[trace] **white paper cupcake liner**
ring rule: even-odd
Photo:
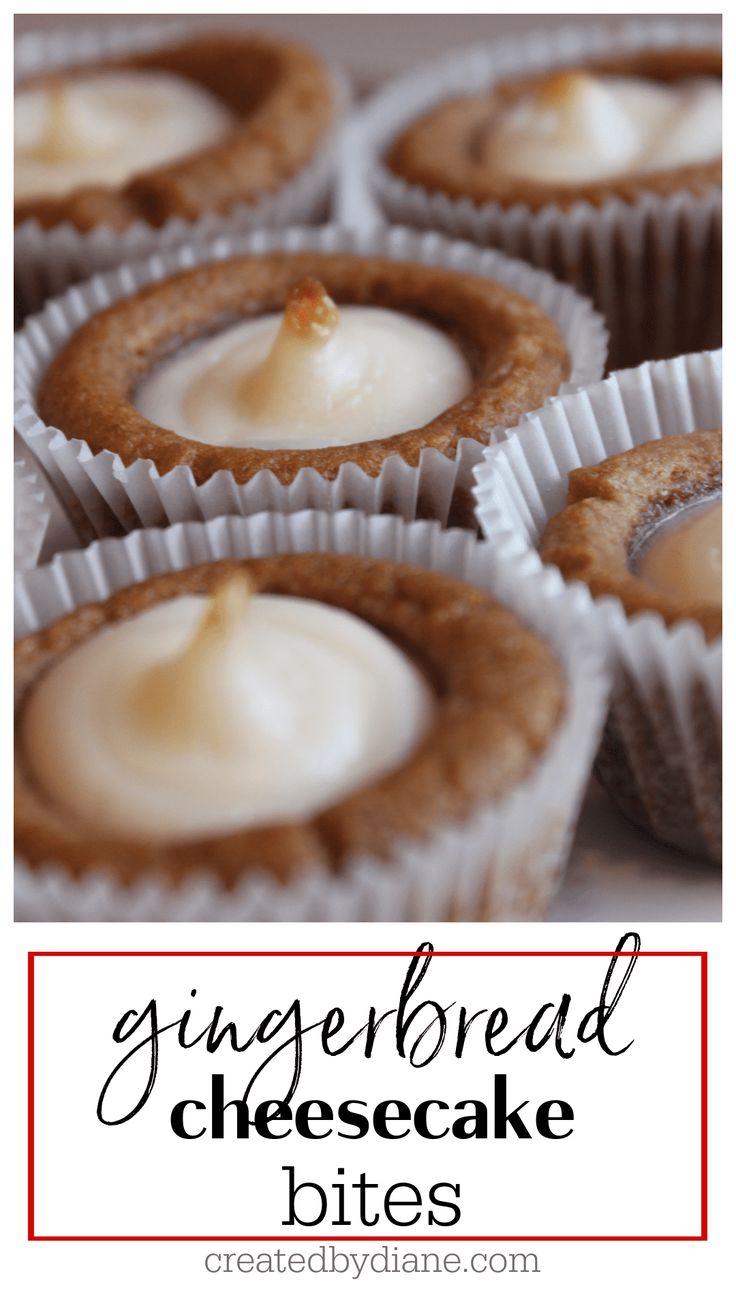
[[[330,514],[310,510],[290,515],[262,514],[246,519],[232,517],[137,532],[124,539],[97,542],[84,551],[58,555],[52,564],[17,579],[16,616],[19,636],[37,630],[80,604],[105,598],[116,589],[157,574],[216,559],[326,550],[413,563],[461,578],[498,597],[540,632],[558,654],[570,691],[564,719],[534,771],[501,802],[481,808],[467,823],[438,831],[432,840],[398,847],[390,865],[371,858],[357,858],[339,875],[315,867],[283,887],[267,873],[245,868],[240,886],[228,893],[205,868],[173,890],[151,872],[127,890],[103,870],[76,880],[58,866],[31,870],[20,861],[16,868],[16,916],[22,920],[366,920],[537,919],[543,915],[565,862],[605,710],[608,681],[596,640],[571,638],[578,601],[569,599],[561,582],[535,578],[509,585],[490,548],[467,530],[443,531],[436,522],[407,523],[388,515],[367,516],[351,510]]]
[[[50,518],[50,508],[40,474],[34,470],[28,457],[20,457],[16,454],[14,461],[14,567],[16,571],[24,571],[35,567],[38,562],[41,549]]]
[[[566,588],[586,610],[586,629],[598,634],[607,650],[614,678],[610,716],[597,770],[612,796],[629,816],[666,842],[718,862],[720,854],[722,670],[721,640],[708,643],[699,624],[689,621],[668,627],[657,613],[643,613],[628,619],[618,598],[593,599],[587,587],[576,582]],[[566,505],[568,472],[662,436],[721,426],[721,351],[653,363],[617,374],[579,393],[555,399],[506,434],[505,442],[492,448],[475,472],[478,519],[500,568],[521,583],[531,578],[553,584],[562,580],[556,567],[543,566],[536,547],[546,522]]]
[[[470,502],[471,471],[485,447],[475,440],[462,440],[453,458],[426,449],[415,468],[396,455],[388,457],[378,477],[369,476],[357,463],[346,462],[335,481],[328,480],[312,469],[303,469],[289,486],[282,483],[266,469],[241,486],[229,471],[221,471],[199,486],[188,467],[181,466],[161,477],[151,459],[140,459],[127,466],[119,456],[107,451],[94,455],[84,441],[69,440],[57,429],[46,426],[35,411],[38,386],[53,357],[81,323],[100,310],[141,287],[178,270],[239,254],[287,251],[342,252],[443,266],[495,279],[536,302],[557,323],[571,357],[571,375],[565,389],[600,379],[605,363],[607,335],[601,318],[577,292],[526,264],[468,244],[393,228],[361,235],[334,226],[222,238],[198,247],[188,246],[100,276],[54,300],[18,334],[16,358],[16,428],[45,469],[80,531],[89,538],[178,521],[207,519],[224,514],[354,507],[366,512],[388,511],[408,519],[429,515],[445,522],[458,493],[465,491]]]
[[[383,159],[392,142],[409,123],[446,98],[482,92],[500,79],[653,48],[678,48],[721,43],[720,21],[638,18],[624,23],[565,27],[460,50],[413,71],[380,90],[359,116],[359,135],[367,183],[389,221],[438,231],[495,247],[549,270],[590,297],[605,316],[611,335],[609,366],[615,368],[689,351],[712,348],[721,342],[721,244],[722,216],[720,187],[698,197],[685,191],[664,198],[645,191],[634,205],[613,199],[597,207],[583,201],[564,211],[552,204],[535,213],[523,205],[478,204],[409,184],[387,169]]]
[[[350,97],[347,82],[339,70],[331,69],[336,106],[335,124],[319,150],[304,167],[275,192],[256,203],[235,205],[226,215],[208,213],[193,223],[177,217],[156,228],[140,220],[121,233],[102,225],[83,233],[67,222],[45,230],[33,219],[15,227],[15,281],[16,319],[20,321],[71,284],[90,278],[96,273],[188,243],[205,241],[228,233],[240,233],[320,221],[328,213],[329,196],[334,175],[341,124]],[[202,29],[183,24],[133,23],[111,27],[25,33],[16,43],[15,62],[18,81],[57,68],[119,57],[171,43]]]

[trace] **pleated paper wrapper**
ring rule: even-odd
[[[558,580],[536,577],[509,585],[491,550],[472,533],[457,529],[445,532],[434,522],[407,523],[388,515],[367,516],[351,509],[331,514],[307,510],[293,515],[261,514],[249,519],[231,517],[136,532],[124,539],[96,542],[86,550],[58,555],[53,563],[17,579],[16,613],[19,636],[38,629],[80,604],[106,598],[112,591],[151,576],[210,560],[318,550],[364,555],[427,567],[468,581],[504,601],[544,636],[556,652],[568,682],[566,716],[532,772],[499,802],[477,810],[465,823],[437,830],[430,840],[396,846],[390,864],[366,857],[355,858],[339,873],[308,866],[287,885],[279,885],[267,871],[244,867],[241,882],[228,893],[209,868],[172,886],[151,869],[142,869],[135,886],[125,889],[105,868],[75,880],[62,866],[31,869],[19,860],[16,867],[16,916],[22,920],[127,920],[370,921],[516,920],[541,918],[562,874],[604,716],[608,682],[597,641],[574,635],[578,605]]]
[[[684,190],[663,198],[643,188],[640,199],[632,204],[613,198],[598,207],[582,201],[566,209],[550,204],[536,212],[521,204],[505,207],[493,202],[481,204],[409,184],[386,167],[385,156],[392,143],[411,122],[445,99],[481,93],[500,80],[652,49],[721,46],[721,29],[719,20],[679,21],[666,18],[637,18],[623,23],[569,25],[454,51],[387,84],[359,114],[357,140],[366,182],[389,222],[439,231],[491,246],[546,269],[591,297],[604,316],[611,334],[609,367],[617,368],[689,351],[713,348],[721,344],[721,266],[722,200],[719,186],[699,195]]]
[[[177,271],[240,254],[286,251],[342,252],[443,266],[494,279],[538,303],[558,325],[571,358],[571,374],[565,388],[585,384],[602,376],[608,338],[601,318],[585,299],[553,278],[516,260],[460,242],[450,242],[438,236],[388,229],[362,235],[332,226],[222,238],[197,247],[186,246],[95,278],[50,303],[42,313],[30,319],[17,337],[15,427],[44,468],[83,540],[179,521],[206,520],[220,515],[354,507],[366,512],[393,512],[408,520],[426,515],[445,522],[457,492],[471,502],[472,469],[485,447],[475,440],[461,440],[453,458],[428,448],[415,468],[396,455],[388,456],[378,477],[369,476],[357,463],[346,461],[336,479],[330,481],[311,468],[303,468],[291,484],[284,485],[266,469],[241,485],[224,469],[199,486],[188,467],[180,466],[161,477],[151,459],[140,459],[126,466],[118,455],[104,451],[94,455],[84,441],[70,440],[40,419],[36,407],[39,384],[53,357],[81,324],[95,313],[145,285]]]
[[[37,565],[45,534],[50,520],[50,511],[41,476],[32,466],[28,458],[16,455],[14,462],[14,567],[16,571],[25,571]]]
[[[596,770],[614,800],[629,817],[664,842],[716,863],[721,859],[721,813],[722,641],[707,641],[700,624],[684,621],[668,628],[658,613],[644,612],[628,619],[618,598],[593,599],[587,587],[576,582],[565,589],[587,608],[586,628],[603,640],[614,678],[611,709]],[[619,373],[579,393],[555,399],[508,433],[476,469],[477,516],[500,568],[523,583],[532,578],[554,584],[562,581],[558,569],[543,565],[536,547],[547,521],[566,505],[568,473],[662,436],[721,426],[722,356],[718,350],[649,364]]]

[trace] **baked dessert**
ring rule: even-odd
[[[722,622],[721,581],[721,430],[713,430],[663,437],[611,457],[596,466],[574,470],[569,477],[568,507],[550,521],[540,540],[541,559],[560,568],[567,581],[584,581],[595,597],[617,596],[629,616],[657,612],[668,626],[689,620],[698,624],[710,644],[720,637]],[[721,777],[721,716],[704,660],[693,659],[693,668],[681,650],[669,667],[655,665],[644,677],[646,694],[630,662],[642,655],[628,654],[622,636],[615,641],[619,658],[610,710],[595,770],[613,800],[626,816],[662,840],[700,858],[720,861],[722,816]]]
[[[581,201],[597,206],[614,197],[632,203],[644,188],[662,196],[685,190],[698,193],[721,183],[721,52],[716,49],[682,49],[643,52],[496,82],[487,93],[445,101],[408,126],[388,152],[389,168],[410,183],[478,203],[523,204],[534,212],[550,204],[566,209]]]
[[[285,883],[313,866],[339,873],[353,855],[370,854],[388,862],[398,841],[426,837],[512,792],[544,753],[566,709],[565,679],[554,652],[513,614],[478,590],[442,574],[366,557],[308,554],[206,564],[139,583],[101,603],[85,605],[16,644],[16,839],[18,851],[32,866],[53,858],[75,875],[103,866],[127,884],[154,868],[175,883],[190,871],[208,867],[228,887],[250,869],[264,869]]]
[[[54,358],[39,387],[38,412],[45,423],[87,443],[92,452],[111,450],[126,463],[150,457],[160,474],[185,465],[199,484],[224,468],[241,484],[265,468],[287,485],[306,467],[333,481],[347,460],[376,477],[389,455],[396,454],[413,466],[428,446],[450,455],[464,436],[486,443],[495,424],[510,422],[557,391],[571,369],[566,348],[555,323],[538,306],[497,282],[439,267],[342,254],[279,253],[235,258],[194,268],[148,286],[86,321]]]
[[[570,620],[599,641],[613,676],[608,715],[595,772],[620,811],[655,838],[701,860],[720,863],[722,794],[722,665],[719,525],[721,478],[722,357],[716,352],[654,362],[550,401],[492,448],[476,472],[478,519],[491,547],[501,554],[508,585],[520,584],[531,575],[546,592],[564,580]],[[671,435],[689,425],[698,430]]]
[[[527,260],[586,294],[603,314],[611,335],[608,365],[613,370],[721,344],[722,216],[721,179],[721,51],[718,25],[698,21],[675,28],[655,18],[634,24],[560,29],[549,34],[542,52],[537,33],[447,56],[441,63],[407,75],[378,92],[369,114],[375,126],[372,185],[388,221],[458,235]],[[410,105],[423,105],[423,112],[407,118]]]
[[[722,572],[721,536],[722,432],[718,430],[666,436],[611,457],[594,466],[572,470],[568,484],[568,506],[548,523],[539,547],[544,562],[558,566],[567,580],[586,582],[594,596],[617,595],[629,616],[644,611],[658,611],[668,625],[689,619],[699,623],[709,640],[720,636],[722,624],[721,580]]]
[[[207,213],[225,214],[239,203],[252,203],[279,189],[313,158],[336,119],[336,102],[329,74],[318,58],[305,48],[269,37],[233,31],[193,36],[176,44],[27,79],[17,89],[15,107],[15,224],[34,219],[45,229],[67,222],[83,233],[101,225],[122,232],[140,220],[156,229],[175,217],[192,221]]]

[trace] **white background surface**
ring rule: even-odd
[[[365,1274],[356,1283],[343,1276],[210,1276],[203,1265],[207,1251],[241,1251],[249,1246],[232,1243],[26,1243],[24,1204],[15,1196],[4,1225],[14,1244],[18,1297],[10,1302],[36,1307],[58,1298],[79,1308],[97,1308],[101,1297],[112,1308],[136,1302],[146,1308],[169,1302],[187,1308],[220,1303],[286,1304],[296,1297],[307,1304],[404,1303],[408,1293],[433,1306],[459,1294],[463,1304],[602,1305],[645,1304],[653,1284],[667,1304],[682,1308],[696,1300],[717,1308],[730,1304],[728,1253],[731,1237],[730,1204],[733,1148],[732,1057],[725,1035],[729,1024],[730,980],[720,926],[645,928],[643,949],[709,949],[711,1009],[711,1217],[709,1242],[542,1243],[447,1245],[468,1259],[474,1251],[535,1251],[541,1271],[536,1276],[439,1274],[408,1278]],[[647,1216],[656,1223],[670,1204],[679,1206],[680,1184],[693,1170],[691,1111],[697,1052],[692,1041],[694,1016],[688,968],[655,960],[640,962],[620,1011],[620,1031],[630,1031],[641,1044],[641,1062],[621,1071],[631,1052],[598,1083],[593,1049],[573,1058],[574,1097],[583,1146],[569,1164],[557,1163],[546,1207],[549,1220],[565,1221],[567,1202],[578,1204],[591,1222],[609,1184],[621,1198],[615,1221],[640,1212],[639,1191],[658,1191]],[[626,926],[455,926],[430,927],[137,927],[17,927],[3,962],[18,989],[25,970],[24,949],[412,949],[428,937],[437,949],[612,949]],[[40,1037],[51,1059],[57,1042],[64,1045],[63,1065],[54,1075],[62,1139],[58,1146],[65,1170],[57,1200],[72,1221],[78,1194],[98,1166],[98,1141],[79,1134],[81,1100],[93,1109],[100,1076],[111,1067],[108,1038],[88,1022],[82,1037],[73,1013],[46,992],[58,1020]],[[182,1211],[222,1208],[222,1199],[206,1188],[195,1164],[173,1171],[171,1152],[162,1146],[142,1156],[133,1176],[136,1203],[143,1213],[170,1180],[181,1195],[170,1202]],[[151,964],[139,973],[141,983],[118,990],[103,971],[85,964],[83,999],[87,1012],[108,1018],[125,1001],[148,998]],[[250,1145],[222,1142],[229,1189],[240,1212],[269,1186],[241,1157]],[[5,1120],[17,1123],[9,1148],[9,1168],[17,1176],[24,1174],[25,1089],[19,1078],[6,1083]],[[83,1198],[91,1212],[127,1202],[131,1160],[118,1167],[107,1153],[100,1188]],[[487,1164],[476,1165],[472,1175],[489,1205],[503,1215],[496,1148],[490,1144]],[[502,963],[493,998],[520,1011],[512,964]],[[628,1131],[601,1115],[616,1094],[616,1109],[627,1117],[636,1091],[646,1111]],[[521,1057],[524,1095],[535,1058],[546,1094],[557,1074],[555,1059]],[[239,1013],[254,1001],[245,986],[218,987],[217,999]],[[448,984],[447,996],[485,1005],[489,992],[468,978],[461,988]],[[354,990],[344,963],[329,995],[353,1010]],[[658,1181],[647,1169],[648,1160],[661,1149],[670,1194],[660,1202]],[[25,1014],[21,1008],[9,1013],[4,1037],[22,1048]],[[542,1202],[543,1165],[526,1188],[530,1210]],[[538,1001],[551,996],[552,988],[525,970],[524,982]],[[374,996],[396,996],[385,961]],[[307,963],[297,973],[307,1008],[314,1012]],[[177,1089],[192,1083],[185,1056],[175,1069]],[[360,1170],[379,1165],[375,1150],[367,1146],[360,1152]],[[379,1082],[388,1097],[398,1082],[386,1066]],[[594,985],[573,986],[575,1001],[584,1007]],[[157,992],[166,990],[166,964],[155,965]],[[661,1004],[659,1036],[652,1027],[650,1002]],[[591,1184],[580,1194],[572,1182],[585,1168]],[[321,1147],[314,1144],[310,1167],[319,1175]],[[507,1147],[513,1162],[532,1141]],[[689,993],[679,1017],[675,1004],[686,984]],[[338,1098],[338,1080],[331,1080],[325,1098]],[[298,1242],[284,1247],[309,1253],[312,1247]],[[361,1066],[362,1084],[368,1092],[372,1078]],[[258,990],[257,1009],[266,1002],[266,986]],[[602,1175],[588,1165],[597,1158],[603,1165]],[[160,1090],[166,1088],[165,1049]],[[671,1126],[666,1142],[660,1132],[664,1122]],[[37,1064],[43,1079],[45,1052]],[[452,1163],[463,1165],[458,1147]],[[169,1220],[168,1201],[159,1216]],[[364,1253],[362,1245],[339,1246]]]
[[[498,1005],[508,1010],[509,1024],[496,1046],[523,1030],[544,1003],[552,1004],[539,1030],[546,1031],[565,992],[573,996],[563,1044],[573,1049],[578,1023],[598,1004],[608,958],[434,958],[409,1007],[432,999],[447,1008],[448,1036],[437,1058],[425,1069],[398,1057],[391,1018],[381,1027],[371,1059],[359,1038],[342,1056],[329,1058],[319,1048],[319,1030],[303,1035],[303,1075],[293,1102],[321,1098],[336,1112],[341,1101],[399,1099],[412,1107],[426,1099],[489,1101],[494,1074],[507,1075],[508,1111],[528,1099],[523,1115],[533,1138],[477,1141],[424,1140],[416,1134],[389,1142],[371,1132],[363,1141],[330,1138],[236,1139],[233,1108],[225,1112],[225,1139],[182,1140],[170,1129],[170,1109],[182,1099],[211,1102],[210,1077],[223,1074],[227,1101],[239,1097],[265,1058],[296,1030],[292,1020],[278,1037],[238,1054],[224,1041],[217,1053],[178,1047],[175,1029],[160,1036],[158,1074],[148,1103],[130,1122],[108,1127],[96,1120],[96,1099],[114,1067],[150,1030],[150,1023],[117,1046],[110,1036],[121,1015],[155,997],[160,1027],[177,1021],[191,1005],[188,1038],[205,1029],[219,1004],[244,1043],[273,1008],[283,1014],[299,998],[304,1027],[320,1020],[338,1003],[347,1017],[335,1046],[361,1028],[374,1004],[379,1015],[396,1009],[409,962],[407,958],[39,958],[35,961],[37,1228],[38,1235],[290,1235],[284,1166],[294,1166],[299,1181],[317,1181],[330,1196],[341,1165],[348,1183],[365,1173],[381,1190],[371,1192],[371,1209],[389,1184],[410,1180],[426,1197],[435,1182],[458,1183],[462,1218],[450,1230],[419,1220],[409,1233],[425,1235],[694,1235],[700,1232],[700,958],[640,958],[605,1033],[611,1047],[627,1051],[611,1058],[595,1042],[578,1046],[570,1059],[561,1059],[551,1042],[533,1055],[520,1044],[503,1057],[489,1057],[483,1045],[484,1020]],[[113,1119],[129,1113],[150,1076],[149,1044],[122,1069],[104,1100],[104,1116]],[[553,1098],[567,1101],[576,1112],[568,1139],[552,1141],[535,1134],[535,1107]],[[284,1097],[295,1065],[291,1044],[258,1079],[249,1104]],[[366,1234],[389,1238],[409,1232],[382,1218],[374,1228],[361,1226],[354,1196],[349,1193],[346,1213],[352,1231],[325,1222],[301,1233],[323,1237]],[[458,1017],[461,1007],[488,1010],[470,1032],[462,1058],[454,1056]],[[207,1129],[210,1113],[188,1106],[186,1130]],[[435,1013],[425,1009],[410,1027],[409,1048]],[[623,1156],[636,1157],[637,1184],[619,1163]],[[434,1110],[429,1129],[439,1130],[454,1118]],[[310,1218],[314,1203],[308,1192],[299,1198],[299,1212]],[[614,978],[620,983],[628,962],[620,958]],[[421,1048],[434,1047],[436,1027]]]

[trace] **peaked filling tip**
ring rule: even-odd
[[[253,590],[250,580],[245,573],[239,572],[221,583],[209,597],[203,616],[183,649],[172,658],[159,662],[145,672],[134,689],[131,712],[142,732],[176,747],[200,747],[217,751],[227,750],[233,738],[233,725],[229,714],[223,664],[232,646],[232,641],[246,617]]]

